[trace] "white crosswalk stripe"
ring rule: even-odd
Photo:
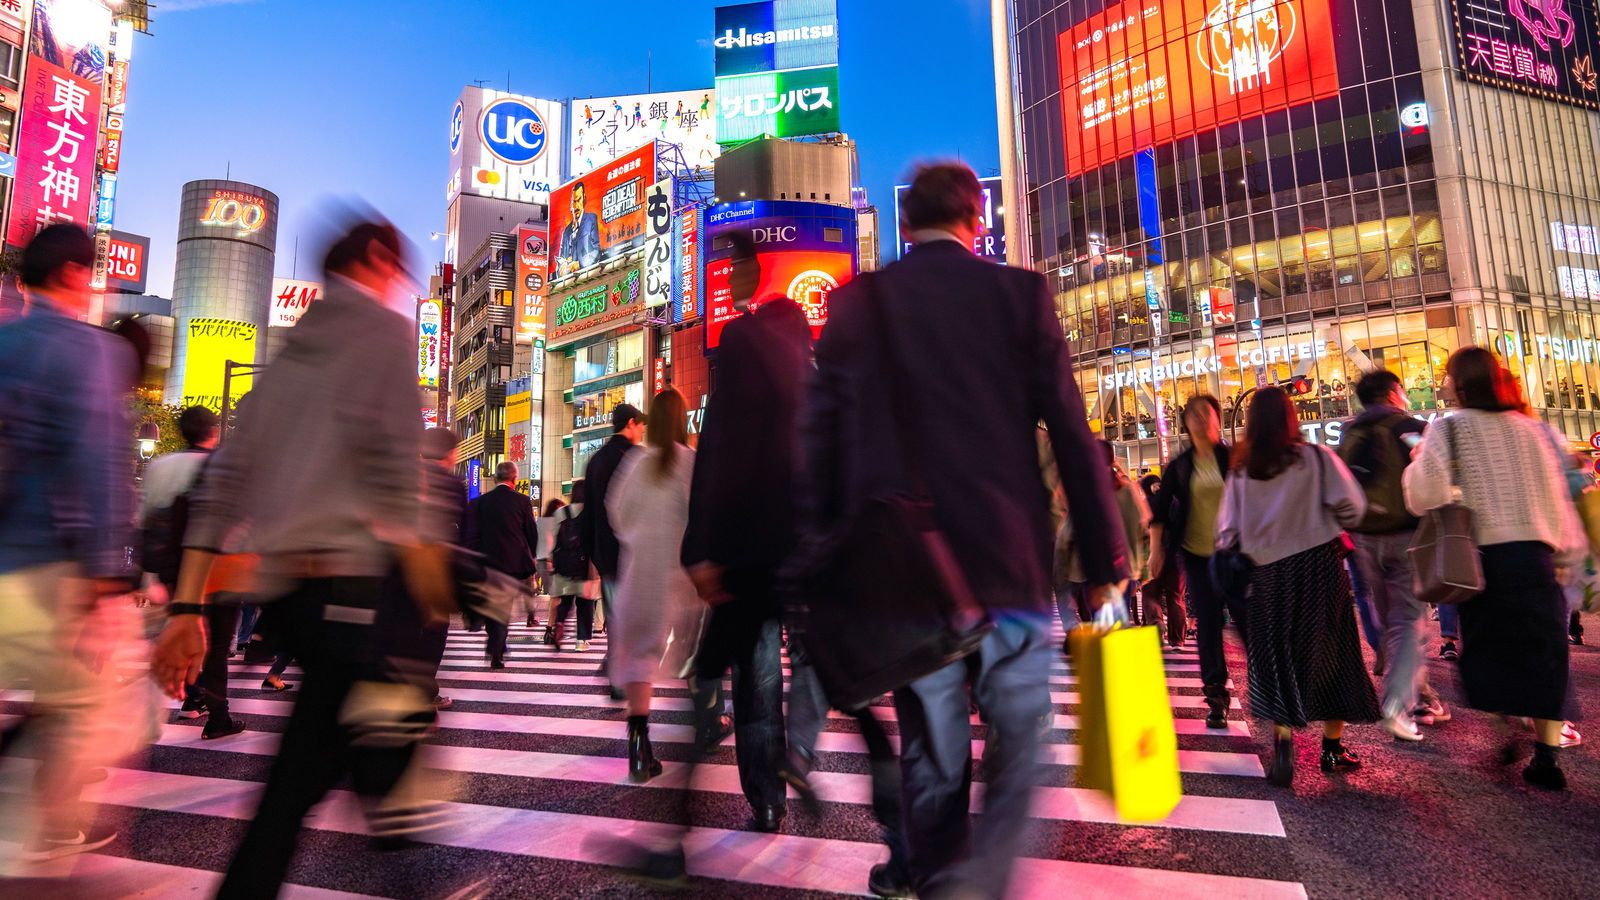
[[[606,797],[628,798],[632,810],[679,787],[686,769],[680,759],[692,730],[683,724],[690,702],[679,686],[663,685],[654,705],[663,718],[650,726],[653,739],[666,755],[664,776],[636,786],[626,779],[625,722],[605,677],[599,674],[605,637],[597,636],[588,654],[572,653],[570,637],[561,653],[530,642],[537,641],[543,627],[513,626],[506,669],[489,670],[484,656],[484,635],[452,631],[440,682],[442,691],[456,702],[439,716],[440,739],[424,749],[425,761],[450,779],[528,782],[498,803],[500,789],[486,783],[472,794],[477,802],[448,803],[450,824],[425,838],[454,852],[481,852],[606,867],[617,862],[607,842],[647,838],[662,827],[625,813],[621,801],[573,810],[551,798],[604,790]],[[1204,708],[1194,653],[1170,651],[1163,656],[1179,734],[1179,765],[1188,789],[1179,807],[1162,823],[1125,825],[1103,795],[1073,786],[1074,769],[1080,759],[1077,680],[1063,659],[1051,666],[1051,701],[1056,705],[1033,812],[1040,824],[1171,835],[1170,839],[1284,842],[1284,825],[1263,784],[1260,750],[1238,711],[1223,730],[1206,730],[1198,711]],[[239,821],[250,816],[287,717],[299,695],[300,671],[294,664],[284,676],[294,687],[284,693],[260,690],[267,666],[233,660],[230,708],[250,726],[245,733],[217,741],[200,740],[200,729],[175,719],[161,727],[149,771],[121,767],[90,789],[89,799],[129,809]],[[857,895],[863,892],[868,870],[885,857],[882,845],[857,832],[849,838],[815,836],[803,827],[769,836],[720,820],[691,831],[687,851],[691,875],[737,884]],[[1258,877],[1185,871],[1158,859],[1141,866],[1027,857],[1019,863],[1015,896],[1200,896],[1299,898],[1306,895],[1301,885],[1249,870]],[[107,896],[164,896],[214,891],[219,875],[162,862],[91,853],[83,864]],[[819,764],[812,780],[826,807],[865,809],[870,803],[870,780],[861,761],[867,749],[848,718],[836,712],[818,742]],[[306,825],[326,833],[363,835],[368,828],[354,797],[342,791],[320,806]],[[710,796],[742,797],[736,765],[730,752],[695,770],[693,791]],[[17,691],[0,692],[0,724],[11,722],[30,695]],[[359,894],[292,886],[283,896],[345,898]],[[892,732],[896,728],[893,706],[873,710]],[[209,776],[207,772],[254,772],[236,779]],[[986,743],[974,736],[973,757],[979,759]]]

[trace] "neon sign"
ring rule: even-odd
[[[241,234],[252,234],[262,229],[266,223],[267,215],[264,202],[261,198],[237,192],[219,190],[214,193],[201,217],[201,225],[233,228]]]
[[[1464,76],[1474,81],[1547,99],[1592,108],[1600,108],[1600,79],[1596,73],[1594,51],[1600,40],[1596,32],[1597,15],[1593,0],[1452,0],[1458,49]]]

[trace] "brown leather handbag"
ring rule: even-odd
[[[1450,451],[1450,502],[1426,512],[1422,517],[1408,552],[1413,567],[1415,596],[1420,602],[1432,604],[1458,604],[1471,599],[1483,591],[1485,585],[1480,554],[1475,535],[1473,511],[1462,502],[1458,481],[1458,458],[1453,424],[1446,420],[1435,424],[1435,428],[1444,428]]]

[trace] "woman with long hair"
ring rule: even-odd
[[[1231,696],[1223,645],[1224,609],[1230,612],[1242,638],[1248,644],[1248,619],[1243,605],[1214,590],[1207,571],[1216,545],[1216,530],[1224,483],[1232,459],[1230,448],[1221,441],[1221,405],[1213,395],[1195,394],[1184,404],[1182,422],[1190,438],[1190,447],[1168,464],[1158,494],[1150,525],[1151,542],[1150,579],[1159,581],[1170,576],[1169,569],[1181,569],[1187,593],[1187,612],[1195,618],[1201,679],[1209,710],[1205,726],[1214,729],[1224,729]]]
[[[575,651],[587,652],[591,640],[596,606],[601,597],[601,579],[591,563],[587,578],[574,578],[552,571],[549,592],[556,601],[552,611],[544,642],[559,651],[568,618],[576,606],[577,614],[577,627]],[[586,483],[582,478],[573,483],[571,504],[557,509],[553,517],[554,534],[558,534],[562,524],[581,515],[586,497]]]
[[[629,778],[636,782],[644,782],[663,771],[649,740],[648,722],[655,680],[685,678],[699,636],[705,608],[680,558],[687,522],[695,452],[687,446],[687,403],[677,390],[669,388],[656,395],[648,413],[645,450],[629,454],[618,469],[607,498],[607,512],[620,546],[619,580],[614,602],[615,623],[611,635],[610,677],[625,693],[628,721]]]
[[[1455,352],[1447,362],[1446,392],[1452,394],[1461,412],[1430,427],[1402,479],[1408,508],[1417,516],[1450,502],[1458,491],[1462,503],[1472,510],[1485,584],[1483,592],[1458,606],[1461,635],[1459,670],[1469,706],[1507,718],[1532,718],[1537,736],[1533,760],[1522,772],[1528,784],[1551,790],[1564,790],[1567,781],[1557,762],[1565,719],[1577,717],[1569,706],[1567,604],[1557,569],[1582,562],[1587,542],[1568,488],[1558,451],[1542,424],[1519,412],[1519,393],[1510,373],[1489,350],[1471,346]],[[1501,760],[1508,766],[1519,757],[1518,747],[1508,744]]]
[[[1342,461],[1329,449],[1305,444],[1293,402],[1283,389],[1271,386],[1259,390],[1250,403],[1246,426],[1246,442],[1227,481],[1218,526],[1217,547],[1239,551],[1254,564],[1246,599],[1251,632],[1246,646],[1251,712],[1274,725],[1274,752],[1268,779],[1273,785],[1292,785],[1295,757],[1292,731],[1316,720],[1325,723],[1319,765],[1324,773],[1360,767],[1360,760],[1341,744],[1345,724],[1375,722],[1381,717],[1378,699],[1363,662],[1351,584],[1344,562],[1349,547],[1342,529],[1359,523],[1366,509],[1365,494]]]

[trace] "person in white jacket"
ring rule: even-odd
[[[1472,346],[1456,352],[1448,362],[1446,388],[1462,411],[1430,426],[1402,480],[1408,508],[1417,516],[1449,503],[1457,495],[1472,512],[1485,583],[1483,592],[1458,606],[1461,622],[1460,674],[1470,707],[1503,716],[1533,718],[1537,734],[1533,760],[1522,772],[1527,783],[1550,790],[1565,790],[1566,779],[1556,760],[1569,701],[1567,607],[1559,571],[1582,560],[1586,540],[1566,483],[1561,462],[1541,423],[1518,413],[1518,394],[1513,377],[1489,350]],[[1502,760],[1509,766],[1520,756],[1514,744],[1508,744]]]
[[[1294,768],[1293,730],[1316,721],[1324,723],[1320,767],[1324,773],[1359,768],[1362,762],[1341,743],[1345,724],[1375,722],[1381,715],[1376,693],[1362,658],[1351,584],[1344,560],[1349,548],[1342,530],[1361,521],[1366,505],[1365,494],[1341,460],[1328,449],[1305,444],[1293,403],[1282,388],[1266,387],[1257,392],[1250,405],[1245,444],[1226,483],[1218,525],[1217,548],[1238,550],[1253,563],[1247,598],[1249,695],[1252,714],[1275,725],[1275,747],[1268,781],[1283,788],[1292,785]]]
[[[687,445],[687,406],[681,394],[670,388],[656,395],[648,414],[645,451],[628,454],[620,464],[606,501],[609,520],[620,545],[618,588],[614,600],[610,671],[611,682],[625,692],[628,720],[629,778],[640,783],[662,773],[648,736],[648,720],[655,681],[686,678],[706,609],[681,561],[680,551],[686,529],[695,453]]]

